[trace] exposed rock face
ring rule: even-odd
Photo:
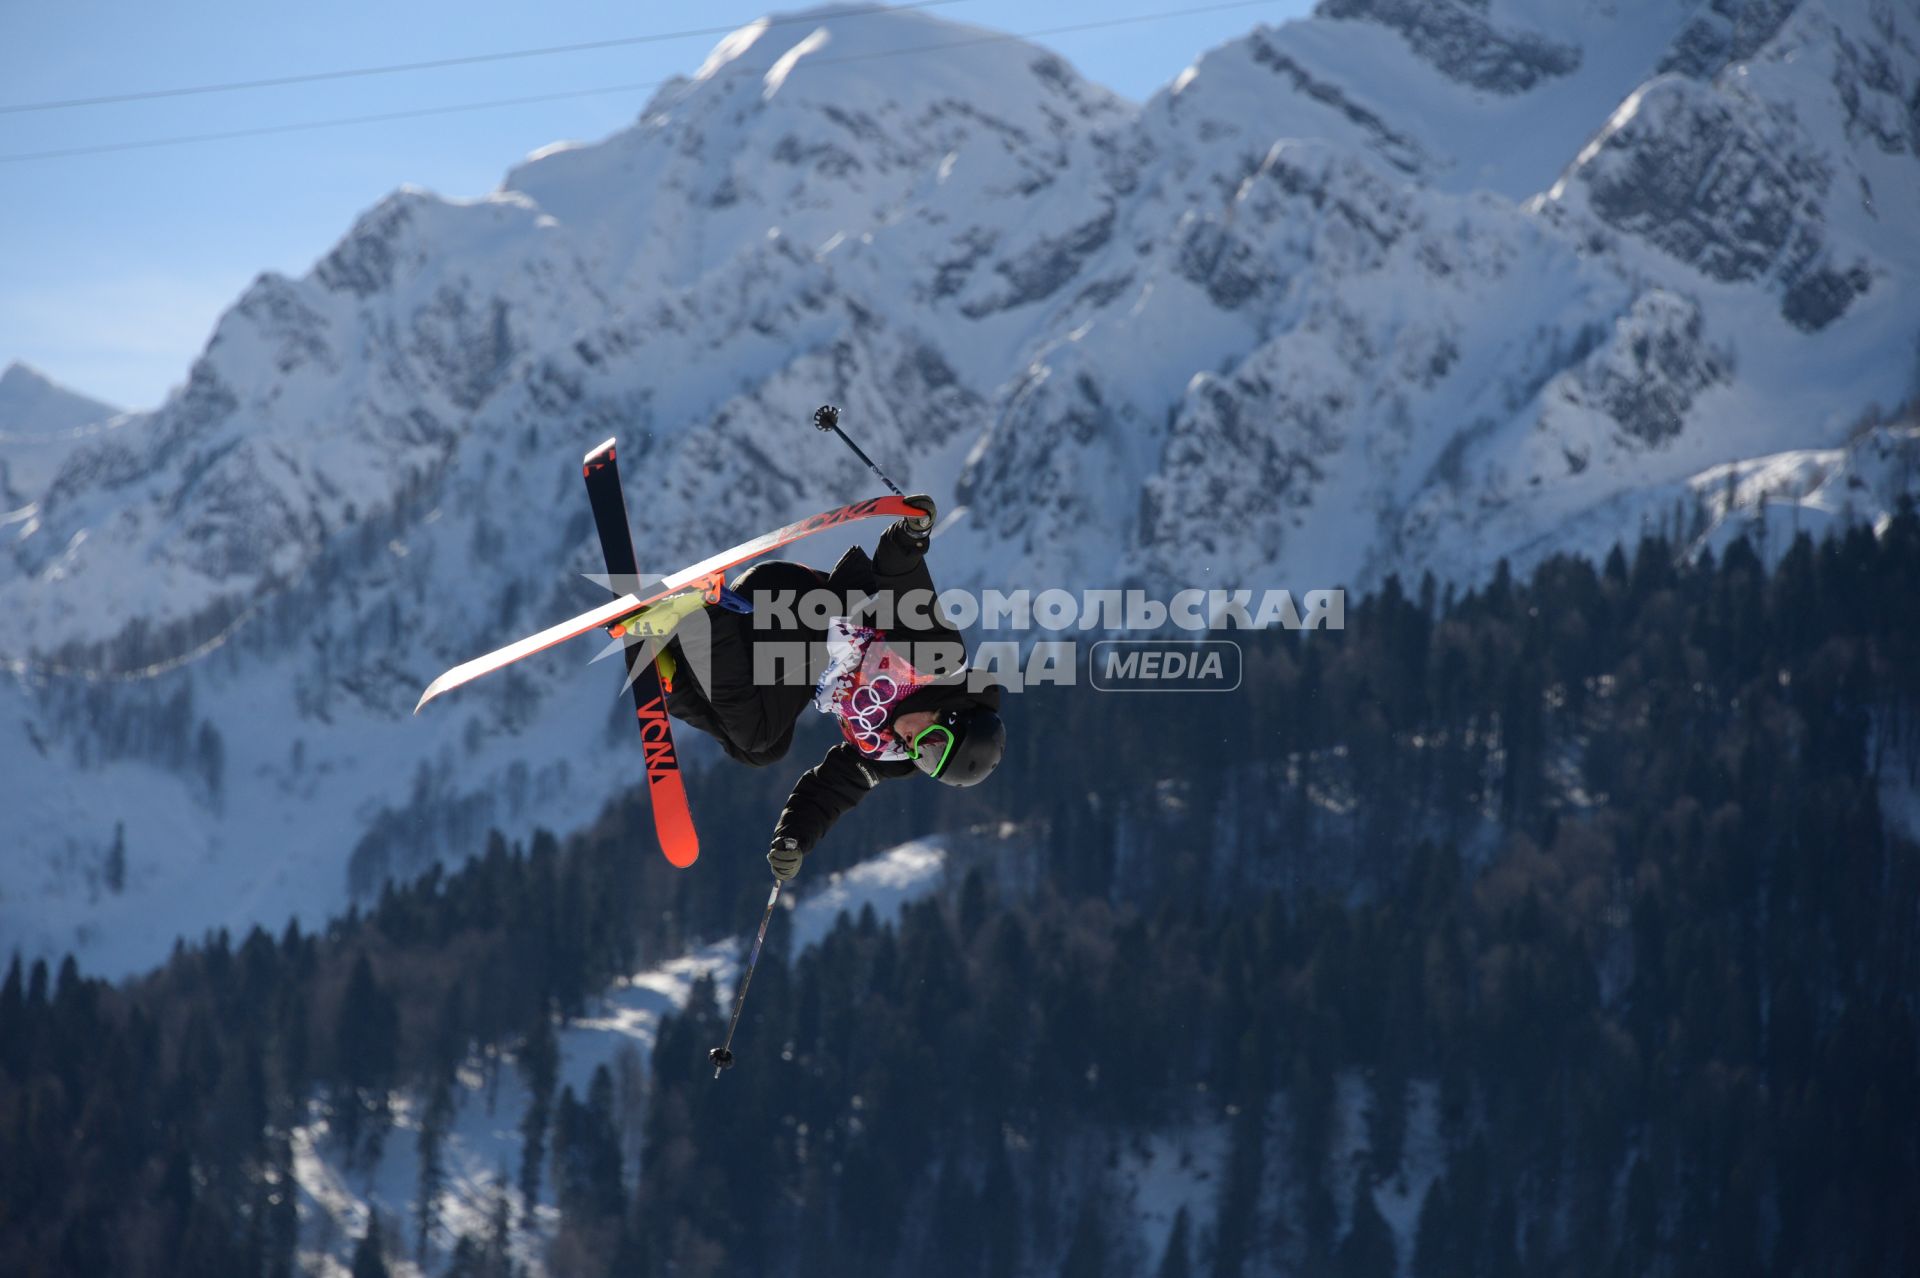
[[[1818,248],[1820,204],[1831,185],[1832,173],[1817,156],[1802,148],[1782,148],[1779,130],[1769,138],[1720,95],[1691,81],[1677,78],[1657,81],[1643,90],[1629,119],[1610,131],[1581,168],[1593,212],[1616,228],[1642,237],[1719,281],[1744,281],[1767,273],[1788,257],[1803,257]]]
[[[1768,43],[1797,6],[1801,0],[1713,0],[1692,18],[1661,61],[1660,70],[1708,80],[1730,63],[1749,58]]]
[[[1727,380],[1732,370],[1729,354],[1712,348],[1704,341],[1704,321],[1699,307],[1686,299],[1657,290],[1639,296],[1619,322],[1611,339],[1585,359],[1561,383],[1567,402],[1594,406],[1616,422],[1623,434],[1649,445],[1658,445],[1678,435],[1699,392]]]
[[[1681,41],[1692,49],[1705,28],[1723,34],[1724,53],[1670,59],[1677,73],[1657,77],[1629,97],[1553,192],[1619,230],[1644,240],[1717,282],[1763,282],[1776,297],[1782,318],[1802,332],[1819,332],[1839,319],[1906,255],[1896,245],[1889,196],[1915,197],[1916,106],[1920,101],[1920,19],[1889,4],[1839,3],[1717,5],[1688,28]]]
[[[1402,34],[1417,55],[1450,78],[1477,89],[1503,94],[1518,94],[1533,88],[1543,79],[1570,74],[1580,66],[1581,48],[1526,31],[1500,29],[1489,18],[1487,0],[1321,0],[1315,13],[1329,19],[1362,19],[1382,24]]]

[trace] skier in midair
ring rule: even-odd
[[[972,786],[984,780],[1000,762],[1006,741],[998,686],[971,687],[960,636],[931,606],[935,591],[925,560],[936,512],[932,498],[917,494],[904,500],[924,513],[898,520],[883,533],[871,555],[855,546],[828,573],[784,559],[757,563],[731,585],[755,605],[751,614],[707,604],[703,624],[677,626],[661,653],[668,713],[716,738],[730,757],[754,767],[767,766],[786,757],[799,716],[809,706],[834,718],[844,737],[795,786],[775,826],[768,861],[777,879],[789,880],[832,825],[883,780],[921,773],[949,785]],[[768,678],[770,662],[756,662],[756,647],[770,642],[810,654],[805,678]],[[876,616],[891,622],[884,630],[867,623]],[[826,609],[798,606],[809,598]]]

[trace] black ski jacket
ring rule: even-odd
[[[681,666],[666,700],[670,714],[717,738],[730,757],[753,766],[767,766],[788,754],[799,715],[811,707],[818,669],[809,668],[807,679],[757,686],[753,680],[755,642],[805,640],[816,652],[827,636],[796,613],[793,626],[755,626],[755,618],[710,606],[705,638],[684,631],[687,647],[708,647],[706,652],[675,651]],[[890,592],[896,601],[915,589],[935,593],[925,559],[927,543],[896,523],[883,533],[871,556],[857,547],[846,552],[828,575],[792,561],[770,561],[754,566],[732,585],[751,599],[756,592],[828,588],[845,608],[855,593],[876,597]],[[874,760],[843,740],[798,780],[776,824],[774,838],[792,837],[803,853],[810,852],[836,821],[884,780],[914,774],[912,762]],[[952,668],[965,653],[962,638],[929,606],[915,624],[899,606],[886,640],[919,668]],[[1000,688],[969,691],[964,673],[954,679],[937,681],[903,699],[895,714],[973,703],[998,709]],[[707,669],[707,688],[689,675],[690,667]]]

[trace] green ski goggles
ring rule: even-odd
[[[912,738],[911,749],[914,763],[918,770],[932,778],[938,778],[944,770],[952,753],[956,740],[953,730],[944,723],[935,723],[923,729]],[[929,740],[938,734],[938,739]]]

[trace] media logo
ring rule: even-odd
[[[1229,640],[1186,641],[1167,639],[1101,640],[1091,646],[1089,680],[1096,689],[1104,691],[1233,691],[1239,687],[1242,675],[1242,653],[1237,643]]]

